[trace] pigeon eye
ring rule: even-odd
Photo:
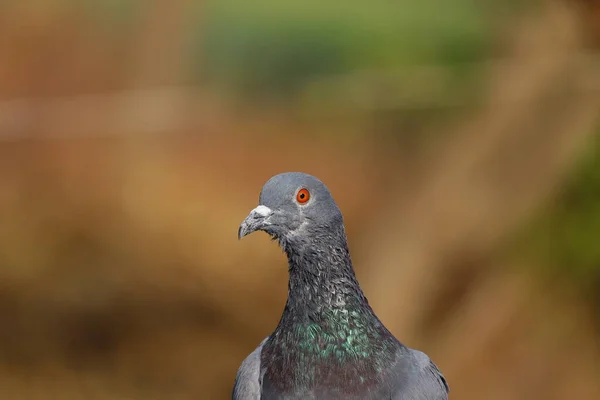
[[[296,196],[296,199],[298,203],[303,204],[307,202],[310,198],[310,194],[308,190],[304,188],[299,190]]]

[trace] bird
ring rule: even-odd
[[[318,178],[302,172],[286,172],[274,176],[265,183],[259,195],[259,203],[242,222],[238,230],[238,240],[256,231],[263,231],[279,244],[288,259],[288,297],[278,325],[241,364],[236,374],[231,400],[310,399],[329,399],[448,400],[449,385],[436,365],[425,353],[405,346],[388,330],[374,312],[359,285],[352,265],[342,214],[328,188]]]

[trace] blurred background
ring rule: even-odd
[[[370,0],[303,0],[136,1],[132,0],[5,0],[0,3],[0,399],[227,399],[239,364],[277,324],[287,293],[286,259],[264,233],[237,242],[238,224],[257,203],[260,188],[269,177],[283,171],[306,171],[327,183],[344,213],[356,274],[380,319],[405,343],[429,353],[451,383],[451,399],[600,399],[600,2],[596,0]]]

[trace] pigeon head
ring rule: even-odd
[[[318,179],[308,174],[296,172],[290,172],[277,175],[268,180],[261,190],[258,206],[252,210],[239,227],[238,235],[239,239],[255,231],[263,231],[281,242],[289,242],[296,238],[306,241],[316,237],[318,233],[343,225],[342,215],[327,187]]]

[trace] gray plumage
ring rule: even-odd
[[[233,399],[242,400],[251,400],[260,399],[260,383],[261,379],[260,368],[260,358],[262,347],[268,338],[265,338],[259,345],[242,363],[237,373],[234,386]]]
[[[426,354],[406,347],[392,335],[375,315],[356,280],[347,246],[342,214],[325,185],[315,177],[301,173],[285,173],[273,177],[264,185],[259,198],[259,204],[242,223],[238,232],[239,238],[258,230],[264,231],[277,240],[287,255],[290,273],[288,299],[278,327],[242,363],[236,375],[232,398],[236,400],[295,399],[378,399],[401,400],[448,400],[448,384],[437,367]]]

